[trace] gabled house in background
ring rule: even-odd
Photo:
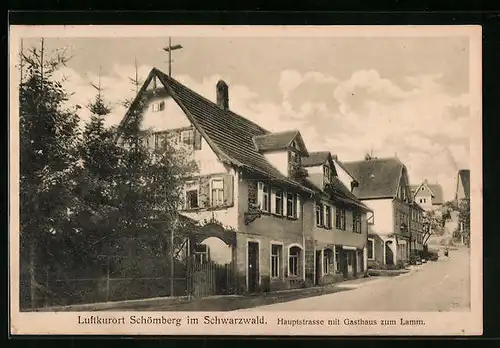
[[[159,147],[165,141],[190,151],[189,155],[198,163],[199,175],[186,183],[184,189],[185,203],[181,210],[182,215],[199,222],[198,230],[185,243],[185,255],[196,264],[216,264],[215,270],[212,266],[196,268],[196,272],[216,272],[207,274],[199,279],[212,279],[214,283],[198,282],[196,286],[204,286],[203,295],[226,293],[228,288],[235,288],[238,293],[287,288],[302,287],[306,282],[306,275],[314,280],[317,261],[313,229],[304,229],[305,216],[314,225],[314,202],[321,201],[326,195],[308,179],[308,172],[303,165],[310,155],[299,131],[271,132],[232,111],[229,104],[229,87],[224,81],[219,81],[215,87],[216,102],[212,102],[169,76],[156,69],[152,69],[131,108],[139,105],[138,100],[146,100],[142,116],[141,129],[150,131],[146,142],[153,147]],[[358,206],[360,212],[367,209],[354,196],[348,197],[349,190],[331,190],[329,198],[335,197],[341,202]],[[329,272],[337,267],[333,260],[335,248],[331,247],[332,254],[327,254],[329,260],[321,272]],[[337,222],[345,229],[350,225],[346,217],[348,213],[344,210]],[[341,242],[359,251],[363,248],[361,242]],[[125,125],[134,114],[129,109],[120,125]],[[216,271],[218,266],[223,267],[221,278]],[[328,245],[333,245],[334,234]],[[320,262],[326,259],[323,252]],[[333,188],[338,182],[334,181]]]
[[[443,207],[444,202],[443,197],[443,190],[440,184],[429,184],[427,178],[419,185],[412,185],[411,188],[414,200],[423,208],[427,211],[433,210],[436,211],[440,211]]]
[[[348,175],[347,180],[344,184],[352,187],[352,193],[373,211],[375,217],[369,221],[368,242],[368,266],[374,263],[387,264],[394,264],[400,261],[407,262],[409,257],[411,232],[412,199],[407,168],[398,158],[374,158],[368,154],[363,161],[345,162],[341,163]]]
[[[367,269],[367,251],[366,247],[367,239],[367,214],[371,210],[354,196],[344,185],[338,177],[333,158],[329,151],[311,152],[308,157],[302,158],[302,164],[309,174],[305,180],[316,192],[316,200],[307,200],[304,204],[304,232],[306,240],[306,250],[314,251],[309,258],[314,260],[313,268],[306,270],[306,277],[316,284],[325,284],[334,282],[340,279],[361,276]]]

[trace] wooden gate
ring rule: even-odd
[[[235,293],[235,278],[233,270],[233,264],[218,265],[211,261],[208,261],[203,263],[192,263],[188,273],[188,292],[191,296],[198,297],[205,297],[217,295],[227,295]]]

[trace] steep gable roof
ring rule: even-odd
[[[354,176],[342,162],[341,162],[336,154],[333,154],[332,157],[334,164],[338,165],[343,171],[353,179],[355,180]]]
[[[307,191],[312,191],[300,183],[284,175],[270,163],[266,159],[263,154],[259,153],[256,148],[253,139],[257,136],[268,135],[272,133],[247,119],[229,110],[223,110],[213,102],[185,86],[157,69],[153,68],[136,98],[136,102],[147,85],[156,75],[170,95],[184,112],[194,126],[198,130],[221,161],[239,167],[247,169],[260,174],[266,179],[277,180]],[[125,124],[130,114],[128,111],[121,124]]]
[[[290,131],[277,132],[261,135],[254,136],[253,140],[258,151],[282,150],[291,147],[292,141],[297,141],[299,146],[306,157],[308,154],[307,149],[300,133],[298,130],[288,130]]]
[[[355,178],[359,185],[354,188],[353,192],[359,199],[380,198],[387,198],[394,197],[397,193],[397,191],[403,170],[405,166],[398,158],[389,158],[373,159],[349,162],[342,162],[349,173]]]
[[[303,157],[301,160],[303,166],[306,167],[317,166],[321,165],[325,163],[330,159],[331,159],[331,155],[329,151],[320,151],[316,152],[310,152],[308,157]]]
[[[469,199],[470,197],[470,170],[466,169],[461,169],[463,170],[459,170],[458,177],[459,182],[461,183],[464,190],[464,192],[465,198]]]
[[[443,192],[441,185],[437,184],[427,184],[427,185],[433,194],[432,200],[432,204],[442,204],[444,203]]]

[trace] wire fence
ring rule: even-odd
[[[141,260],[134,259],[132,263],[128,258],[112,256],[102,256],[83,266],[79,272],[67,270],[62,270],[53,264],[46,265],[44,271],[38,271],[34,282],[29,272],[24,272],[21,278],[20,289],[20,296],[21,308],[30,309],[34,307],[42,307],[81,304],[140,299],[155,297],[184,296],[188,295],[188,284],[186,264],[181,261],[174,262],[173,277],[170,277],[169,262],[164,258],[152,258]],[[36,298],[31,299],[34,293]]]

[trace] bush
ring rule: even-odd
[[[424,259],[432,261],[437,261],[439,257],[438,256],[438,252],[433,250],[426,250],[428,251],[424,251],[422,257]]]

